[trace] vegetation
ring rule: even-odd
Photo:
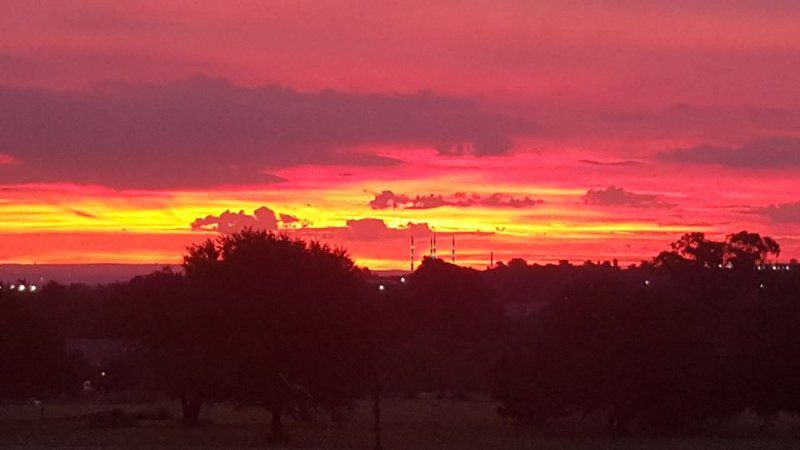
[[[162,408],[180,417],[180,404],[176,402],[145,406],[139,405],[115,406],[84,404],[50,405],[44,419],[39,419],[39,412],[29,405],[4,405],[0,410],[0,448],[244,448],[296,448],[300,449],[343,448],[367,449],[373,445],[372,418],[369,402],[357,401],[347,419],[339,422],[288,422],[286,431],[292,434],[292,443],[275,446],[263,429],[263,422],[270,420],[270,413],[260,409],[235,409],[224,403],[209,404],[203,408],[204,426],[189,427],[162,420],[138,420],[134,425],[122,420],[99,419],[98,412],[118,408],[132,418],[141,411],[154,411]],[[386,449],[405,449],[428,448],[461,450],[468,449],[506,449],[581,450],[612,449],[621,450],[649,448],[662,449],[743,450],[796,449],[800,443],[791,419],[782,417],[768,435],[758,432],[758,423],[747,416],[734,424],[735,429],[724,429],[724,435],[714,434],[671,436],[633,436],[615,438],[594,431],[595,423],[573,421],[560,428],[542,431],[497,417],[494,403],[484,400],[463,401],[426,398],[407,399],[390,398],[383,401]]]
[[[269,415],[271,439],[286,439],[284,418],[337,420],[352,414],[359,399],[392,395],[415,397],[424,394],[455,401],[490,392],[500,418],[541,427],[581,420],[604,423],[610,436],[655,432],[673,435],[690,432],[752,412],[768,427],[783,415],[800,415],[800,339],[795,329],[800,320],[800,267],[764,266],[781,251],[774,239],[743,231],[716,243],[700,233],[687,234],[651,261],[622,269],[615,262],[539,266],[517,259],[482,272],[426,258],[416,272],[400,280],[379,279],[356,267],[343,250],[258,231],[247,230],[189,248],[181,273],[166,269],[122,283],[96,287],[50,283],[33,295],[4,290],[0,296],[0,351],[15,368],[0,371],[0,397],[7,399],[54,399],[61,393],[77,394],[84,379],[92,380],[106,398],[126,392],[169,396],[181,404],[179,417],[188,424],[200,424],[208,405],[221,404],[265,410]],[[65,348],[64,339],[135,341],[135,349],[122,358],[104,362],[98,373]],[[136,423],[127,415],[116,411],[109,423]]]
[[[538,424],[572,414],[589,415],[598,414],[607,418],[611,433],[625,433],[631,425],[671,432],[703,424],[707,419],[729,417],[753,409],[768,420],[779,412],[798,413],[800,406],[794,385],[800,380],[800,366],[793,355],[800,354],[800,340],[791,324],[800,323],[800,277],[795,269],[788,273],[761,269],[767,254],[778,254],[779,248],[771,239],[744,232],[729,236],[725,243],[707,241],[702,234],[688,234],[672,245],[673,251],[661,253],[652,263],[622,271],[607,264],[582,273],[562,292],[562,298],[549,304],[523,325],[512,349],[506,353],[497,369],[495,396],[501,403],[500,414]]]

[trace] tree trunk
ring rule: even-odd
[[[275,406],[272,410],[272,417],[270,426],[271,434],[271,439],[274,441],[282,441],[286,440],[287,436],[284,431],[282,420],[282,406]]]
[[[381,414],[382,411],[381,406],[381,391],[380,384],[376,382],[376,387],[374,393],[373,405],[374,427],[375,441],[374,450],[382,450],[383,448],[381,436],[382,429]]]
[[[616,410],[612,410],[609,416],[608,421],[609,431],[613,437],[621,437],[627,434],[628,425],[628,421],[626,416],[619,414]]]
[[[184,423],[192,425],[197,424],[199,420],[200,411],[202,406],[203,402],[196,398],[188,396],[181,396],[182,412],[182,419]]]

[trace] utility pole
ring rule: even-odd
[[[374,450],[383,450],[381,435],[382,430],[381,427],[381,390],[380,377],[376,371],[375,388],[373,403],[374,426],[375,440]]]

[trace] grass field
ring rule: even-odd
[[[287,422],[287,430],[291,436],[289,443],[275,444],[268,441],[268,414],[256,409],[235,410],[226,404],[207,406],[203,411],[204,424],[196,427],[185,427],[175,420],[159,420],[100,425],[85,415],[119,408],[128,413],[165,409],[177,417],[179,413],[178,405],[173,403],[150,405],[109,405],[89,404],[47,405],[43,420],[39,410],[31,405],[0,405],[0,447],[37,448],[79,447],[86,448],[242,448],[257,447],[290,448],[371,448],[373,444],[371,413],[368,404],[359,404],[345,421],[335,423],[325,420],[315,423]],[[800,449],[800,434],[793,423],[786,422],[766,435],[746,432],[672,438],[645,437],[618,439],[610,439],[599,434],[585,433],[579,438],[566,436],[563,430],[538,430],[501,420],[495,413],[494,405],[487,401],[459,401],[424,399],[413,400],[392,399],[384,401],[384,444],[386,449],[417,449],[436,448],[459,449],[633,449],[642,448],[665,449]]]

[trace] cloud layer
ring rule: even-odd
[[[709,145],[702,145],[689,148],[668,150],[658,154],[657,158],[662,161],[681,164],[713,164],[732,168],[747,169],[778,169],[788,167],[795,168],[800,167],[800,138],[790,137],[775,137],[750,141],[740,146],[732,147],[725,147]]]
[[[397,227],[389,227],[384,220],[376,218],[370,218],[348,219],[343,227],[314,227],[306,220],[287,214],[277,214],[270,208],[266,206],[260,206],[251,215],[242,211],[236,212],[226,211],[218,215],[209,215],[195,220],[190,226],[191,230],[195,232],[215,232],[223,234],[233,233],[249,228],[270,231],[279,231],[288,233],[308,239],[330,239],[340,241],[369,241],[387,239],[406,238],[415,234],[419,236],[428,236],[433,232],[427,223],[416,223],[410,222],[403,226]],[[293,225],[300,223],[299,228]]]
[[[527,196],[523,197],[515,197],[509,194],[495,193],[488,196],[459,192],[447,197],[433,194],[412,196],[393,192],[389,190],[385,190],[378,194],[369,202],[369,206],[374,210],[387,209],[432,209],[446,206],[457,207],[466,207],[479,206],[499,208],[520,208],[536,206],[544,202],[539,199],[533,199]]]
[[[659,200],[659,196],[647,194],[637,194],[615,186],[610,186],[604,189],[591,189],[582,197],[584,204],[600,206],[622,206],[636,208],[670,208],[675,205]]]
[[[800,224],[800,200],[799,202],[774,204],[766,207],[753,208],[749,211],[766,217],[771,221],[778,224]]]
[[[372,154],[356,153],[350,148],[373,144],[403,144],[432,146],[444,154],[494,155],[509,152],[513,136],[535,132],[535,124],[516,118],[487,112],[475,101],[423,93],[405,95],[379,94],[355,94],[333,91],[306,93],[277,86],[242,88],[221,79],[196,78],[160,85],[111,84],[91,91],[65,92],[0,88],[1,152],[20,162],[18,166],[1,174],[10,182],[63,181],[103,184],[116,187],[198,187],[225,184],[250,184],[282,181],[268,172],[272,169],[303,164],[371,166],[393,165],[397,161]]]

